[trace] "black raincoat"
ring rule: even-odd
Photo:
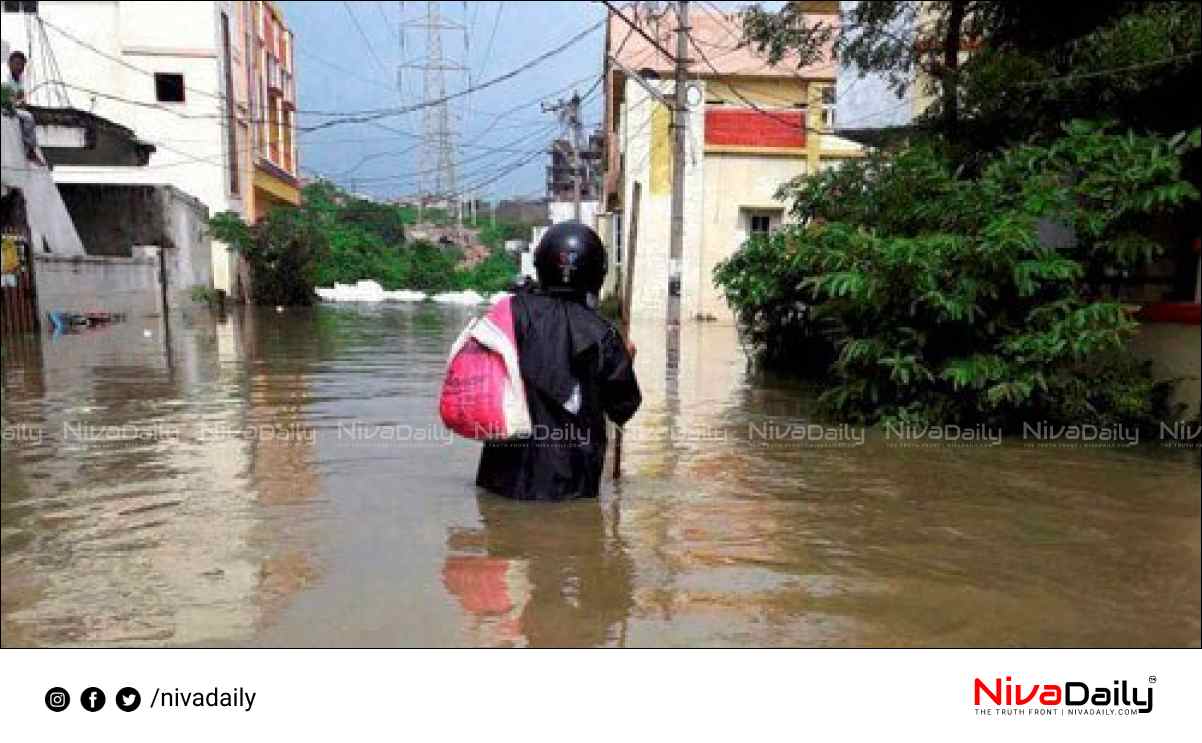
[[[534,293],[520,293],[513,296],[512,307],[519,358],[533,430],[530,438],[485,443],[479,466],[476,484],[498,494],[519,500],[560,500],[597,497],[603,472],[607,441],[605,417],[622,426],[634,415],[642,400],[628,350],[616,329],[593,310],[576,300]]]

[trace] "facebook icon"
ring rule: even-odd
[[[106,699],[103,691],[96,687],[89,687],[82,692],[80,701],[82,706],[89,712],[95,712],[101,709],[105,704]]]

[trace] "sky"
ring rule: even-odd
[[[554,114],[541,112],[541,103],[570,97],[574,89],[584,97],[602,73],[605,8],[600,2],[492,2],[439,2],[445,25],[467,25],[467,44],[462,29],[444,29],[442,41],[446,62],[467,63],[474,86],[516,69],[600,23],[599,27],[563,52],[514,77],[451,102],[455,128],[459,137],[459,188],[474,184],[477,199],[543,195],[545,188],[546,149],[560,130]],[[405,42],[405,63],[420,63],[426,58],[424,29],[406,25],[424,20],[427,3],[367,0],[310,2],[296,0],[279,3],[294,34],[299,129],[338,120],[324,114],[404,107],[425,100],[420,70],[404,68],[398,90],[398,70]],[[411,112],[364,123],[341,123],[298,135],[303,174],[325,176],[352,190],[386,198],[420,193],[422,165],[419,155],[422,113]],[[587,131],[601,124],[602,90],[598,86],[581,108]],[[446,72],[446,92],[452,94],[467,88],[465,72]],[[744,2],[706,2],[708,6],[734,11]],[[767,2],[762,6],[774,10],[783,3]]]
[[[299,129],[330,121],[331,117],[316,112],[344,112],[400,107],[424,100],[421,70],[403,69],[399,91],[397,67],[401,60],[401,21],[423,21],[427,2],[281,2],[285,17],[294,34]],[[559,129],[555,115],[541,112],[540,103],[588,91],[601,74],[604,34],[604,24],[563,52],[517,76],[452,102],[453,124],[460,137],[460,188],[476,183],[479,198],[543,194],[547,157],[534,151],[545,150]],[[468,26],[466,55],[463,30],[444,29],[442,45],[448,62],[466,61],[474,84],[508,73],[605,19],[605,6],[594,2],[441,2],[445,22]],[[344,186],[380,197],[408,195],[419,191],[421,112],[412,112],[365,123],[345,123],[299,134],[303,174],[329,177]],[[403,36],[407,62],[420,63],[425,56],[425,29],[406,27]],[[601,122],[601,90],[597,87],[582,109],[587,130]],[[447,94],[464,90],[466,72],[446,72]]]

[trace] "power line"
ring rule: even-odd
[[[342,5],[357,31],[363,40],[370,55],[382,72],[387,75],[387,70],[380,58],[375,51],[368,36],[364,31],[357,18],[349,2],[343,0]]]
[[[303,129],[306,131],[313,131],[334,126],[357,123],[366,123],[380,119],[403,114],[439,105],[475,92],[489,88],[513,78],[545,62],[570,48],[600,28],[603,21],[590,26],[555,48],[543,53],[510,71],[479,84],[475,84],[457,92],[441,96],[433,100],[426,100],[409,106],[365,112],[361,115],[352,115],[343,119],[324,122]]]
[[[374,78],[364,76],[359,72],[342,66],[318,56],[309,51],[303,46],[295,47],[295,51],[302,56],[313,60],[331,69],[346,75],[355,80],[388,90],[390,92],[395,92],[394,86]]]
[[[450,95],[447,99],[456,98],[504,82],[564,51],[598,28],[602,24],[596,24],[554,49],[501,76]],[[425,101],[398,109],[371,109],[335,111],[296,108],[295,113],[310,116],[343,117],[363,115],[377,115],[381,118],[398,113],[406,113],[438,104],[442,101]],[[44,21],[45,25],[69,40],[104,58],[152,79],[155,73],[137,66],[104,51],[50,22]],[[385,84],[372,78],[364,77],[361,73],[325,60],[309,52],[301,45],[295,48],[300,54],[360,81],[394,90],[393,86]],[[101,96],[167,111],[182,118],[226,118],[225,112],[210,114],[184,114],[173,109],[102,93]],[[225,103],[225,95],[185,85],[184,90]],[[246,119],[246,123],[270,123],[264,119]],[[342,121],[333,121],[326,125],[340,125]],[[79,86],[74,87],[85,92],[94,92]]]
[[[529,101],[517,105],[498,113],[483,111],[476,111],[482,115],[494,117],[494,122],[476,136],[482,136],[490,131],[515,127],[496,127],[500,121],[525,107],[531,106],[545,98],[559,94],[566,90],[579,85],[593,76],[588,75],[553,91],[540,95]],[[356,76],[355,72],[310,54],[303,52],[301,47],[297,51],[335,70],[349,75]],[[390,92],[397,92],[393,86],[370,78],[357,77],[362,81],[386,89]],[[412,133],[390,128],[378,123],[371,125],[408,136],[420,136]],[[532,126],[544,124],[544,119],[537,119],[518,126]],[[299,113],[310,114],[308,110],[303,110]]]
[[[483,182],[472,182],[454,193],[444,194],[428,194],[437,198],[450,199],[472,192],[474,188],[494,182],[529,163],[538,156],[547,153],[544,145],[530,150],[516,150],[517,154],[523,155],[519,160],[500,166],[500,171],[495,171],[492,165],[478,170],[462,180],[469,180],[476,177],[482,177]],[[418,172],[394,176],[367,177],[353,179],[359,184],[380,186],[389,183],[406,183],[422,174]],[[556,127],[555,123],[545,127],[542,132],[527,136],[507,144],[512,145],[522,141],[540,138],[544,135],[549,135]],[[590,99],[596,94],[601,81],[600,76],[581,98],[582,103]],[[460,165],[476,160],[485,159],[487,155],[460,161]]]
[[[756,111],[791,129],[798,128],[795,122],[781,118],[773,113],[762,108],[756,103],[745,96],[738,88],[728,81],[724,81],[727,87],[742,101]],[[717,68],[708,58],[705,53],[697,44],[691,33],[685,32],[691,44],[709,68],[717,75],[722,75]],[[821,133],[820,130],[812,129],[807,125],[803,128],[814,133]]]
[[[675,62],[675,56],[667,51],[658,40],[653,38],[636,23],[627,18],[620,10],[607,0],[597,0],[622,20],[631,28],[657,49],[670,61]]]
[[[198,118],[216,118],[220,115],[191,115],[157,104],[139,101],[98,91],[58,80],[49,80],[47,84],[56,84],[98,97],[114,100],[129,105],[160,110],[178,117],[189,119]],[[394,128],[378,122],[370,122],[371,126],[382,129],[396,135],[412,138],[421,138],[418,134]],[[298,136],[297,145],[349,143],[371,140],[364,138],[353,138],[330,141],[305,141]],[[146,140],[167,150],[176,151],[163,142],[211,142],[210,138],[195,140],[175,140],[165,138],[161,140]],[[189,156],[190,160],[154,164],[142,167],[158,168],[175,167],[192,163],[198,160],[185,153],[181,153]],[[466,143],[461,146],[470,149],[479,149],[494,153],[500,151],[513,151],[502,147]],[[528,101],[499,114],[494,124],[505,116],[541,100],[543,95],[532,101]],[[522,128],[536,126],[546,128],[544,120],[537,120],[521,126],[507,128]],[[258,145],[251,144],[243,148],[239,148],[238,152],[254,152]],[[569,88],[582,82],[586,78],[569,84]],[[599,77],[590,90],[595,90]],[[223,167],[224,163],[211,163]],[[568,88],[561,88],[557,93]],[[489,127],[490,131],[497,127]],[[378,141],[385,138],[375,138]]]
[[[724,84],[743,102],[754,110],[771,118],[781,124],[790,128],[798,128],[795,122],[789,121],[776,116],[773,112],[765,109],[742,93],[730,80],[723,80]],[[912,102],[911,99],[904,99],[896,105],[859,117],[843,122],[845,124],[873,118]],[[703,60],[716,76],[729,77],[719,71],[706,56],[704,52],[694,42],[693,47],[699,54]],[[806,132],[822,135],[831,133],[811,126],[807,123],[803,128]],[[694,40],[690,34],[690,41]],[[808,105],[807,107],[807,120],[808,118]]]
[[[343,177],[348,176],[356,172],[364,165],[369,162],[387,157],[397,157],[405,155],[420,147],[420,144],[415,144],[398,151],[389,150],[384,152],[374,153],[361,157],[357,163],[343,171],[336,171],[335,175]]]
[[[394,36],[399,36],[399,31],[393,29],[393,22],[387,13],[381,0],[376,0],[375,6],[383,22],[384,28],[392,30]]]
[[[43,19],[43,24],[73,42],[103,57],[119,64],[131,70],[153,77],[154,73],[132,64],[118,57],[109,54],[89,43],[80,39],[54,24]],[[223,101],[225,96],[185,85],[184,90],[208,97]]]
[[[563,44],[529,61],[522,66],[484,82],[438,98],[392,109],[369,109],[361,111],[339,112],[297,110],[297,114],[319,115],[343,117],[305,127],[296,127],[297,133],[306,133],[341,125],[374,122],[380,119],[429,108],[483,89],[489,88],[506,81],[542,63],[567,49],[597,29],[599,23],[581,32]],[[224,118],[228,115],[221,111],[210,114],[191,114],[158,104],[141,101],[76,85],[62,81],[55,81],[60,84],[92,95],[141,107],[161,110],[183,119]],[[96,52],[146,75],[154,74],[106,54],[88,45]],[[243,119],[247,123],[271,123],[268,119]],[[214,94],[206,94],[219,99]]]
[[[1017,83],[1018,87],[1037,87],[1049,84],[1073,80],[1087,79],[1143,69],[1158,67],[1193,58],[1202,52],[1194,51],[1187,53],[1147,62],[1083,73],[1072,73],[1060,76],[1046,78],[1042,80],[1029,81]]]
[[[483,62],[480,67],[481,76],[487,68],[490,59],[502,12],[504,6],[504,2],[498,2],[497,7],[497,11],[494,17],[492,29],[486,49]]]
[[[514,153],[522,155],[531,154],[546,153],[546,148],[542,146],[528,150],[511,148],[515,145],[533,139],[539,139],[550,134],[558,126],[553,123],[542,128],[539,132],[516,139],[499,147],[483,148],[490,150],[482,155],[460,160],[455,164],[459,166],[479,160],[485,159],[491,155]],[[424,171],[418,171],[396,176],[386,176],[361,178],[355,179],[360,182],[369,181],[383,182],[406,181],[416,176],[425,175]],[[593,97],[598,90],[601,80],[599,76],[594,83],[581,98],[581,105]]]
[[[536,135],[523,137],[494,148],[490,147],[480,154],[459,160],[454,163],[456,170],[464,165],[498,155],[517,154],[528,154],[533,150],[527,149],[514,149],[513,145],[549,134],[555,125],[551,125]],[[412,171],[401,175],[391,176],[366,177],[359,180],[385,180],[383,181],[406,179],[421,176],[430,175],[438,171],[438,166],[429,169]],[[375,153],[381,157],[391,154],[402,154],[400,153]],[[420,143],[414,147],[422,145]]]

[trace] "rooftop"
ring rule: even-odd
[[[797,55],[788,55],[775,65],[769,65],[763,56],[750,47],[741,46],[741,21],[737,13],[718,13],[694,2],[689,13],[691,35],[701,54],[694,47],[689,50],[689,74],[701,77],[715,77],[715,67],[718,75],[728,76],[773,78],[790,77],[833,79],[838,71],[827,48],[823,62],[799,68]],[[609,18],[608,45],[622,64],[633,70],[649,69],[664,75],[672,75],[674,64],[648,40],[630,28],[623,19],[612,13]],[[649,13],[645,8],[633,8],[628,5],[620,8],[621,12],[669,51],[675,51],[676,16],[674,12]],[[822,13],[821,20],[828,23],[838,23],[838,15]],[[815,21],[820,17],[815,14],[809,14]]]

